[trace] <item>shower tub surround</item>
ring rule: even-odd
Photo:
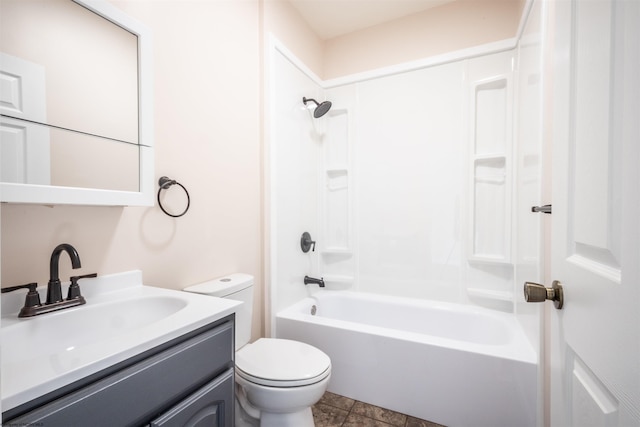
[[[317,347],[329,355],[332,361],[332,377],[328,391],[420,418],[451,426],[535,426],[536,416],[537,360],[535,353],[513,315],[471,306],[346,291],[320,291],[279,312],[276,317],[278,337],[302,341]]]
[[[541,158],[538,111],[540,54],[535,44],[507,40],[397,68],[325,82],[312,75],[287,49],[275,42],[271,50],[272,81],[270,117],[271,214],[270,227],[270,335],[299,340],[323,349],[332,359],[331,392],[449,426],[536,426],[542,416],[541,379],[537,363],[541,349],[540,307],[523,303],[521,282],[541,278],[540,249],[540,216],[531,215],[529,207],[539,203]],[[303,95],[331,101],[333,106],[323,117],[313,117],[300,101]],[[316,252],[301,252],[299,243],[301,231],[308,231],[317,243]],[[326,288],[317,295],[315,285],[302,285],[305,275],[323,278]]]

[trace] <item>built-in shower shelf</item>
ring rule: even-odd
[[[339,184],[335,185],[327,184],[327,190],[332,191],[337,191],[341,190],[348,189],[348,185],[346,184]]]
[[[355,279],[353,276],[341,275],[325,275],[324,277],[323,275],[323,280],[328,283],[345,283],[343,284],[353,283]]]
[[[481,162],[500,161],[506,158],[505,157],[504,153],[486,153],[482,154],[478,154],[474,156],[476,162]]]
[[[345,256],[350,256],[353,254],[352,250],[351,250],[347,248],[328,248],[322,250],[321,253],[324,256],[332,256],[336,255]]]
[[[511,149],[510,79],[505,75],[475,82],[474,98],[471,105],[473,122],[471,127],[472,133],[470,141],[471,161],[470,224],[468,261],[498,264],[509,263],[511,259]]]
[[[351,143],[350,138],[350,118],[348,109],[336,110],[327,118],[327,132],[322,151],[320,194],[319,204],[321,213],[321,232],[318,239],[320,246],[319,272],[327,283],[331,285],[332,289],[347,289],[353,284],[355,272],[355,259],[353,252],[353,187]]]
[[[345,190],[349,188],[349,183],[348,170],[340,168],[341,169],[332,169],[326,170],[327,177],[326,182],[326,187],[328,191],[334,191]]]
[[[346,174],[348,173],[349,169],[345,166],[339,166],[337,167],[330,167],[326,169],[326,173],[329,175]]]
[[[503,154],[502,156],[485,156],[476,158],[474,162],[474,174],[476,183],[479,182],[488,182],[498,184],[504,184],[507,175],[506,170],[506,165],[507,159]]]
[[[501,254],[476,253],[477,254],[471,255],[466,259],[471,263],[480,264],[490,264],[494,265],[497,264],[510,265],[512,264],[510,259]]]
[[[467,293],[471,296],[475,297],[495,300],[506,301],[512,302],[514,297],[513,292],[505,291],[490,290],[479,288],[467,288]]]

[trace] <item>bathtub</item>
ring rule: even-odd
[[[276,337],[298,340],[318,347],[330,356],[332,363],[332,376],[328,390],[344,396],[449,426],[532,427],[536,425],[537,399],[537,356],[512,314],[469,306],[347,291],[327,291],[323,290],[283,310],[276,315]]]

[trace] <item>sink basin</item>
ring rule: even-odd
[[[2,410],[6,411],[89,376],[232,314],[241,302],[143,285],[140,270],[82,280],[81,287],[87,304],[19,320],[17,315],[27,293],[18,291],[2,295],[2,322],[0,333],[2,345],[0,349]],[[38,289],[42,296],[45,289]]]
[[[0,341],[4,343],[21,342],[20,346],[3,345],[1,351],[2,363],[13,363],[42,357],[43,354],[53,355],[63,352],[70,353],[93,343],[106,341],[165,318],[185,308],[187,304],[186,300],[167,296],[153,296],[149,297],[137,297],[130,300],[98,304],[90,304],[46,314],[30,319],[24,319],[19,323],[0,329]],[[23,339],[29,337],[28,341]]]

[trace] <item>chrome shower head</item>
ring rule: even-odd
[[[307,102],[312,102],[316,104],[316,107],[313,114],[315,119],[323,116],[324,115],[328,112],[332,105],[333,104],[329,101],[325,101],[321,103],[319,103],[314,99],[303,97],[303,102],[306,106]]]

